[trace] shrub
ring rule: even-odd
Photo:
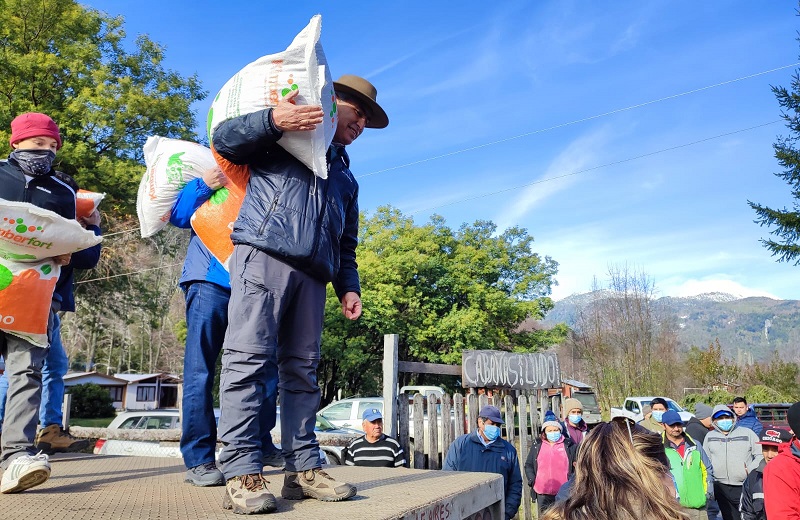
[[[115,414],[112,398],[108,390],[103,388],[96,384],[90,383],[73,386],[67,389],[72,396],[71,413],[74,417],[81,418],[96,418],[109,417]]]

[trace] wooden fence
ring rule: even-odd
[[[410,467],[417,469],[441,469],[448,450],[455,438],[476,429],[479,409],[488,403],[500,408],[505,423],[504,438],[517,448],[520,468],[523,480],[522,518],[532,520],[532,512],[530,490],[525,477],[524,466],[532,440],[531,433],[538,434],[541,414],[547,409],[548,399],[542,399],[543,410],[539,410],[536,396],[521,395],[515,400],[510,396],[501,397],[495,394],[490,401],[487,395],[468,394],[466,398],[460,394],[445,395],[438,399],[432,394],[427,399],[419,393],[412,397],[408,395],[400,395],[397,403],[398,431],[397,437],[406,454]]]

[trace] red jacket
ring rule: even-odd
[[[800,520],[800,446],[796,437],[792,442],[779,446],[779,454],[765,466],[763,479],[764,499],[767,519],[773,520]]]

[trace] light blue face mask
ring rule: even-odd
[[[582,418],[582,415],[576,414],[572,414],[568,415],[568,420],[574,425],[578,425]]]
[[[731,419],[721,419],[717,421],[717,424],[721,430],[727,432],[731,430],[733,426],[733,420]]]
[[[554,432],[546,432],[546,436],[549,442],[556,442],[561,438],[562,434],[559,430]]]
[[[484,424],[484,429],[483,431],[485,436],[490,442],[496,440],[500,435],[500,429],[497,425]]]
[[[662,422],[663,416],[665,412],[663,411],[659,411],[653,410],[652,413],[652,418],[657,422]]]

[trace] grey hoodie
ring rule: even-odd
[[[755,470],[763,459],[761,445],[757,444],[759,439],[753,431],[748,428],[736,426],[736,416],[725,404],[715,406],[712,413],[712,417],[723,411],[731,415],[734,421],[734,426],[727,434],[718,427],[716,421],[712,422],[714,429],[707,434],[702,444],[713,465],[714,480],[723,484],[737,486],[742,485],[749,471]]]

